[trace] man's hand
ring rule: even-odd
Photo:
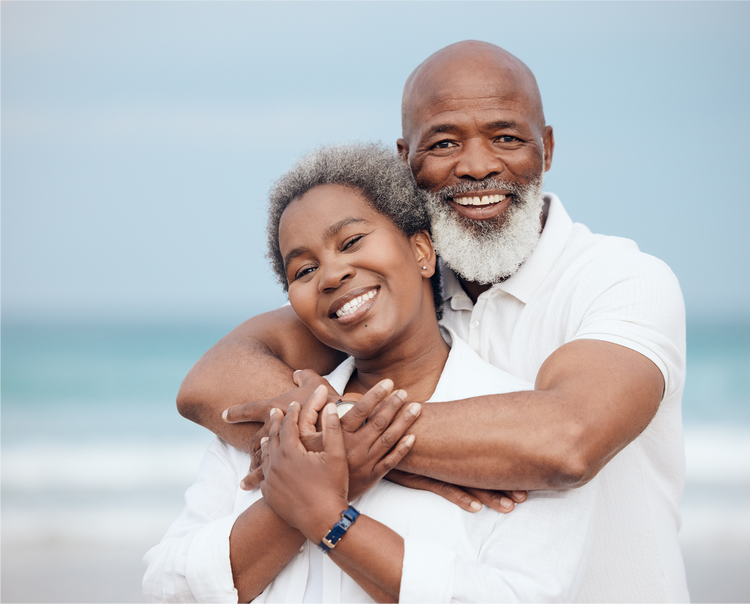
[[[512,511],[517,503],[521,503],[527,499],[527,491],[500,491],[463,487],[426,477],[397,470],[391,470],[385,478],[397,484],[410,488],[428,491],[440,496],[469,512],[476,512],[482,509],[483,504],[500,513],[508,513]]]

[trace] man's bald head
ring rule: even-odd
[[[439,105],[442,101],[459,95],[465,97],[506,99],[514,96],[522,98],[530,118],[541,132],[545,125],[541,96],[533,73],[521,60],[498,46],[480,41],[462,41],[443,48],[430,56],[412,72],[405,84],[402,103],[402,125],[404,139],[409,140],[417,118],[419,111],[424,104]]]

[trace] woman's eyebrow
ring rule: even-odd
[[[330,226],[326,231],[324,235],[324,239],[329,239],[333,237],[341,231],[345,227],[351,224],[357,223],[361,223],[370,224],[365,218],[361,218],[349,217],[351,218],[346,218]]]
[[[332,225],[325,230],[324,237],[326,239],[330,239],[340,232],[342,229],[351,224],[360,223],[370,225],[370,222],[363,218],[349,217],[351,218],[346,218]],[[309,248],[305,247],[296,247],[284,256],[283,261],[285,268],[295,258],[309,251]]]

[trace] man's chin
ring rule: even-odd
[[[428,211],[431,217],[433,242],[444,263],[465,280],[484,285],[498,283],[513,275],[532,252],[538,241],[541,229],[540,215],[543,204],[542,194],[535,191],[520,204],[511,204],[505,211],[491,219],[470,219],[455,211],[452,206],[433,198],[428,202]]]

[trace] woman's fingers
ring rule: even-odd
[[[391,392],[394,385],[392,380],[388,379],[384,379],[374,386],[358,400],[354,406],[343,416],[341,423],[342,429],[346,432],[355,432],[370,416],[373,411]]]
[[[336,405],[333,403],[328,403],[325,407],[323,414],[323,443],[325,454],[339,458],[346,459],[346,451],[341,423],[336,410]]]
[[[408,453],[411,449],[416,439],[415,435],[411,434],[401,439],[396,447],[377,464],[373,470],[373,474],[381,478],[396,467],[396,466]]]
[[[378,411],[374,417],[362,429],[364,435],[368,435],[372,441],[370,447],[370,455],[376,457],[382,457],[392,450],[421,413],[421,404],[415,402],[404,404],[406,393],[402,390],[394,393]]]

